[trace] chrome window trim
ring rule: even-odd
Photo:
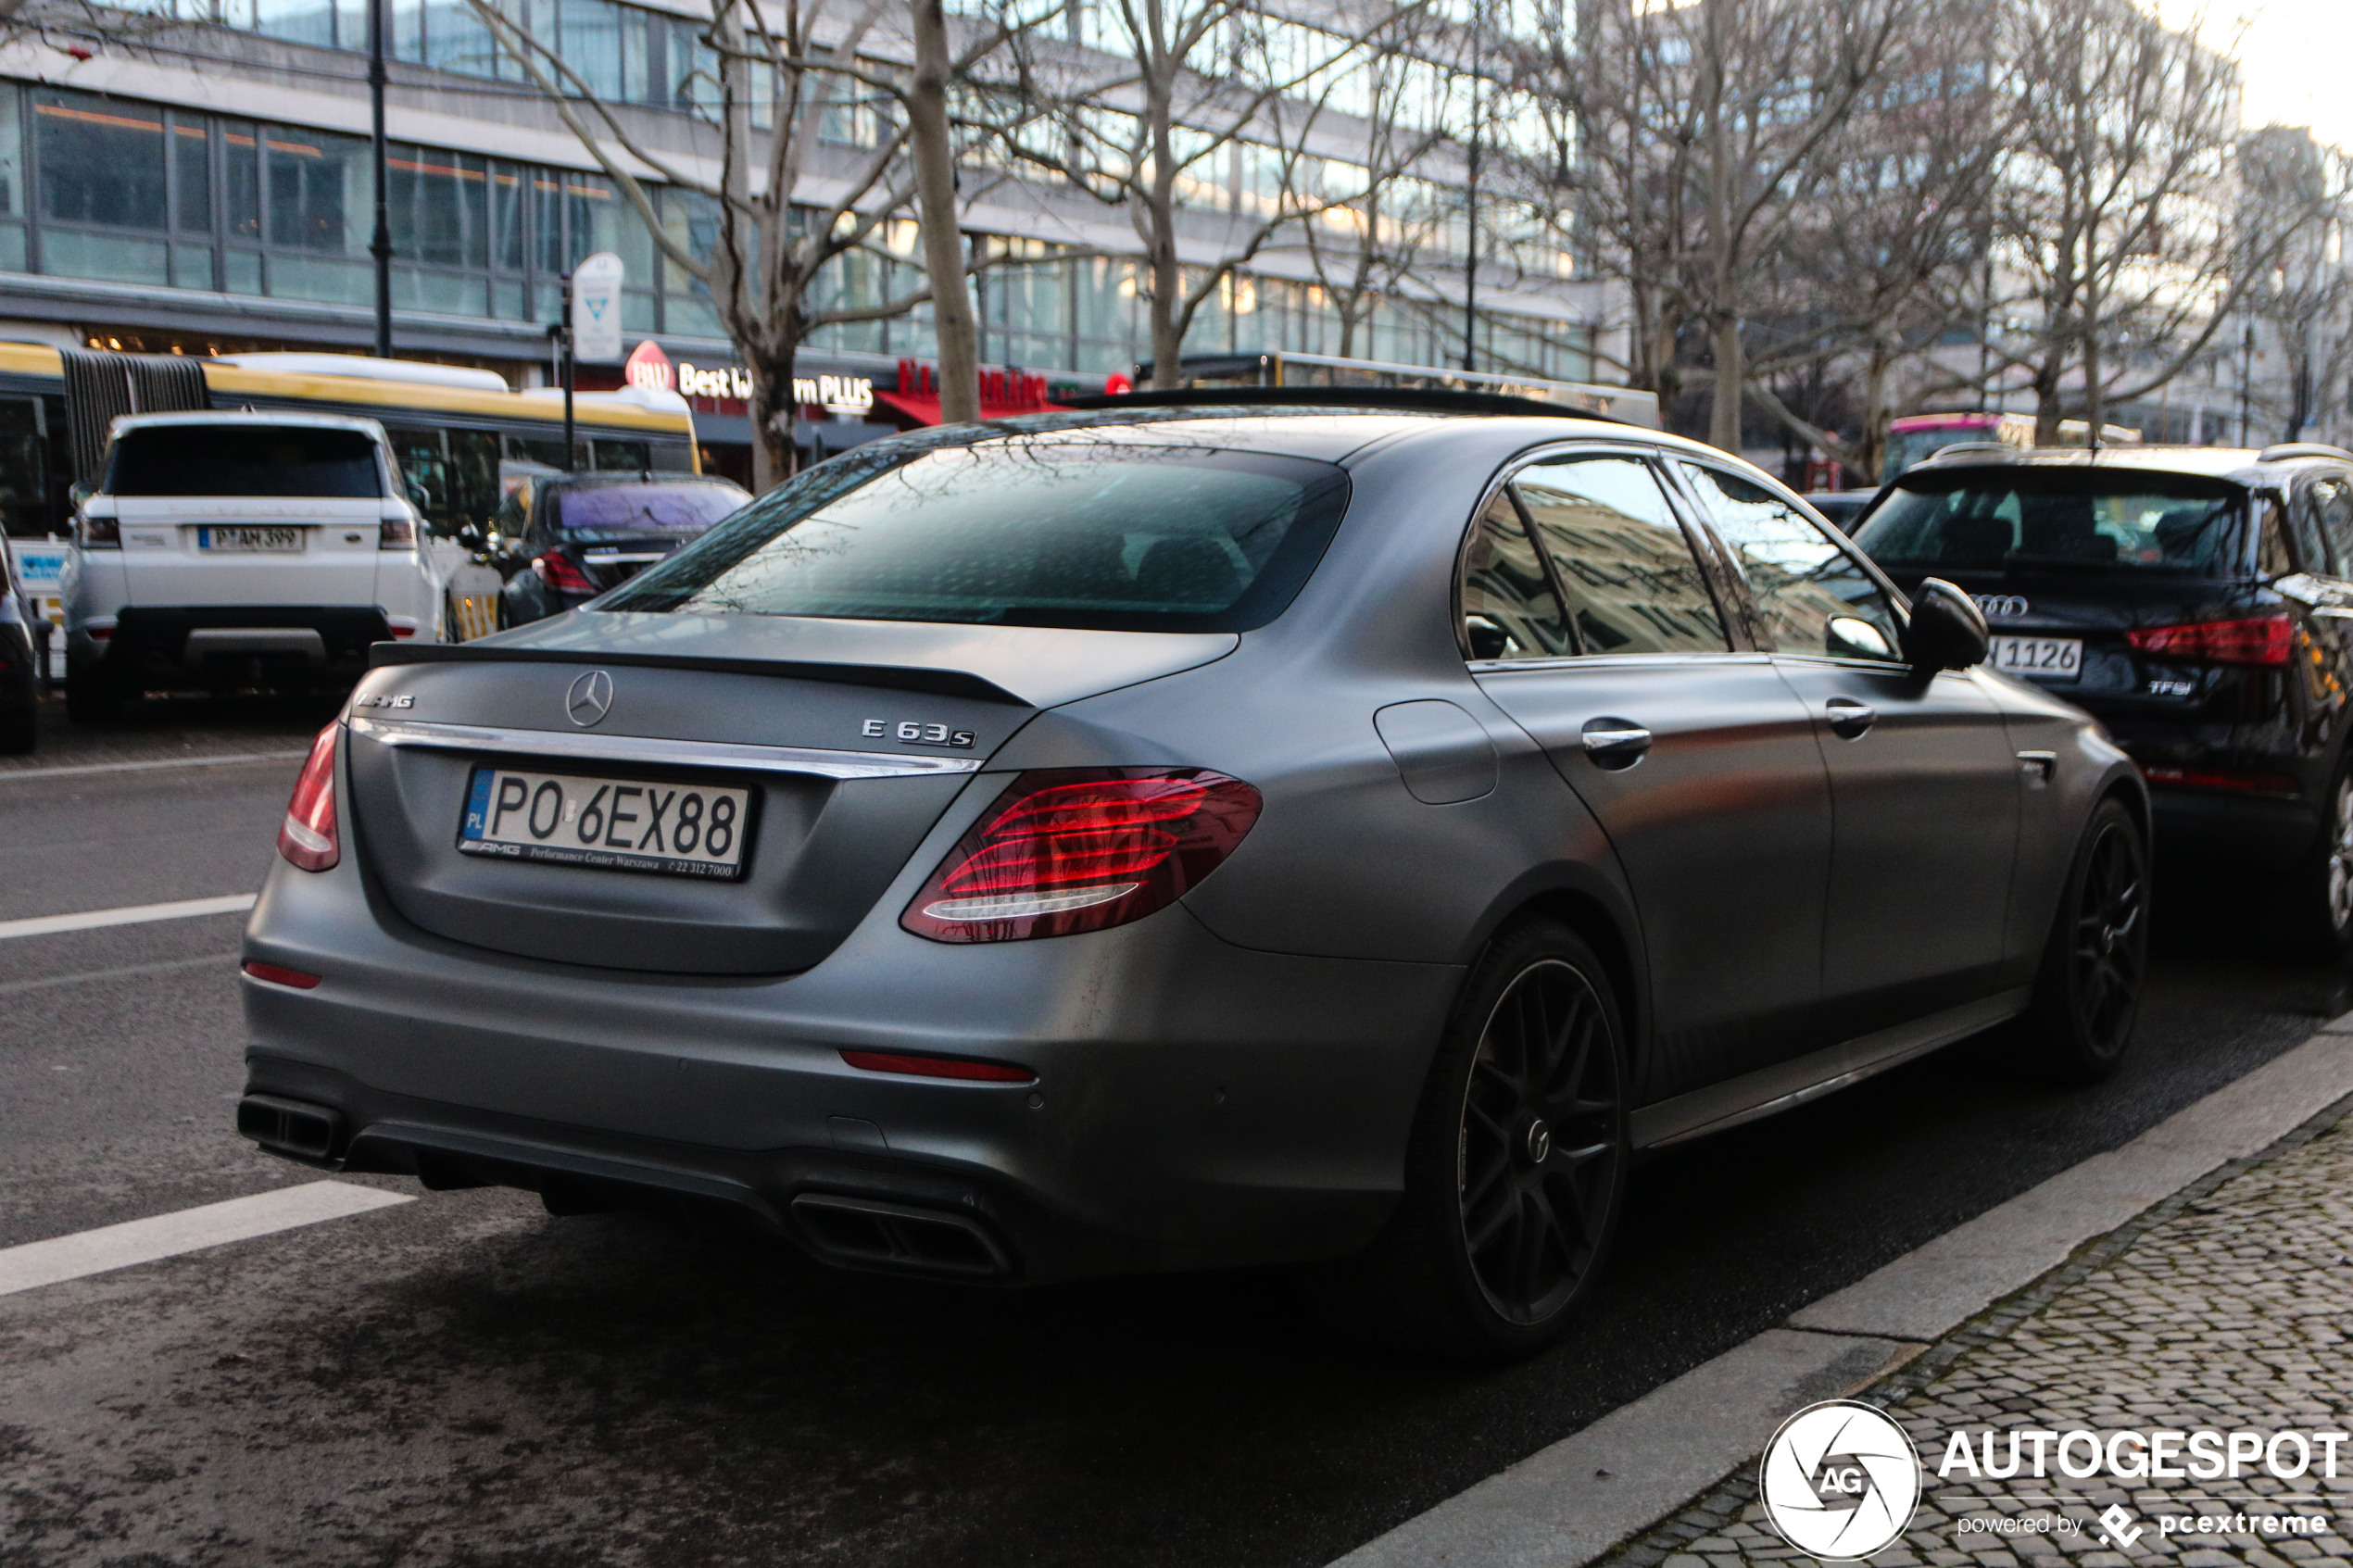
[[[598,761],[714,768],[845,779],[859,779],[971,773],[982,768],[980,758],[953,758],[492,727],[352,716],[346,722],[353,733],[386,746]]]

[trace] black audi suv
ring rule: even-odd
[[[1907,591],[1930,575],[1952,581],[1975,597],[1993,631],[1990,667],[2034,683],[2091,710],[2136,760],[2152,789],[2158,841],[2179,861],[2257,872],[2281,884],[2277,908],[2312,958],[2335,960],[2353,948],[2353,759],[2347,750],[2347,705],[2353,671],[2353,452],[2302,443],[2254,450],[2192,447],[1950,450],[1906,472],[1856,527],[1856,541]]]

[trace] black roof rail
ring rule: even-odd
[[[2300,458],[2321,458],[2353,462],[2353,452],[2335,445],[2319,443],[2298,442],[2275,444],[2260,450],[2256,459],[2259,462],[2271,462]]]
[[[1063,397],[1058,401],[1064,407],[1083,410],[1183,407],[1352,408],[1416,412],[1532,416],[1579,420],[1646,428],[1615,416],[1536,399],[1505,395],[1441,389],[1329,386],[1192,388]]]

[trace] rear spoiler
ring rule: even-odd
[[[689,670],[911,691],[1027,708],[1031,703],[970,671],[927,668],[776,660],[712,659],[646,653],[604,652],[465,644],[414,644],[378,642],[370,646],[369,665],[371,669],[407,665],[478,662],[545,663]]]

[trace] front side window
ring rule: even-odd
[[[1465,564],[1462,600],[1466,646],[1472,659],[1493,660],[1556,657],[1576,651],[1562,608],[1547,578],[1544,567],[1508,494],[1499,494],[1478,523]]]
[[[2322,533],[2330,544],[2335,558],[2335,570],[2340,576],[2353,573],[2353,483],[2342,477],[2329,477],[2313,485],[2312,497]]]
[[[1647,462],[1629,457],[1592,456],[1545,460],[1520,470],[1512,483],[1562,583],[1579,653],[1725,652],[1729,646],[1718,608],[1693,552]]]
[[[362,431],[301,426],[182,424],[154,426],[124,432],[114,444],[104,491],[117,496],[256,496],[354,498],[380,496],[382,486],[375,443]]]
[[[1901,638],[1891,604],[1870,575],[1797,508],[1755,483],[1708,466],[1686,462],[1680,465],[1747,583],[1772,645],[1782,652],[1895,659]]]
[[[852,454],[777,488],[691,546],[598,602],[599,610],[766,615],[1152,631],[1242,631],[1263,624],[1287,606],[1320,557],[1348,496],[1343,470],[1324,462],[1223,450],[1044,438],[937,449],[911,458],[888,448],[862,462]]]

